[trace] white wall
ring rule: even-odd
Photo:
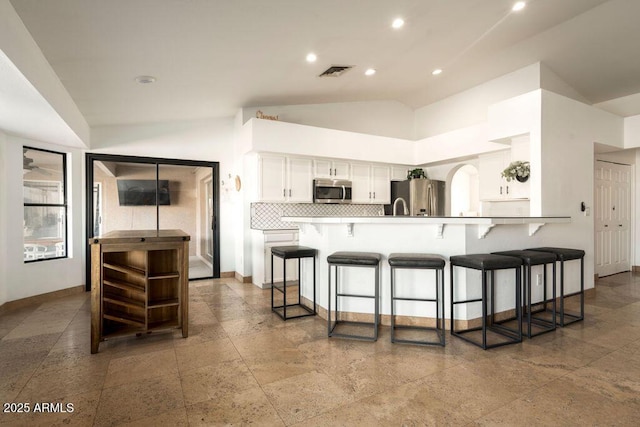
[[[487,110],[489,105],[515,96],[533,91],[540,88],[540,64],[536,63],[511,73],[489,81],[433,104],[417,109],[415,113],[415,139],[421,139],[478,124],[487,121]]]
[[[414,142],[410,140],[372,135],[301,125],[269,120],[252,119],[243,126],[251,128],[251,150],[258,152],[262,151],[324,157],[342,158],[347,159],[412,165],[414,156]]]
[[[624,118],[624,148],[629,149],[640,147],[640,115]],[[640,214],[640,196],[637,195],[640,190],[640,174],[634,166],[634,186],[635,190],[634,197],[635,214],[634,219],[634,249],[640,246]],[[634,165],[640,165],[640,150],[625,150],[629,153],[634,153]],[[640,266],[640,250],[634,250],[634,258],[632,262],[633,266]]]
[[[0,240],[0,298],[0,304],[10,301],[82,285],[85,281],[83,265],[84,246],[83,237],[83,189],[82,185],[83,169],[83,154],[81,150],[26,139],[0,133],[0,163],[3,167],[0,171],[0,180],[2,184],[2,193],[0,197],[0,225],[2,229]],[[23,263],[23,214],[22,169],[23,145],[67,153],[68,178],[68,246],[69,258],[50,260],[32,263]]]
[[[505,145],[489,141],[487,122],[443,133],[419,140],[414,143],[414,164],[421,164],[441,162],[456,158],[476,156],[482,153],[505,149]]]
[[[281,121],[325,128],[355,132],[374,135],[408,139],[413,139],[413,133],[414,113],[413,109],[397,101],[369,101],[365,102],[353,102],[299,105],[271,106],[244,108],[242,112],[242,124],[256,117],[256,112],[260,111],[264,114],[278,117]]]
[[[58,143],[80,147],[88,144],[90,135],[89,126],[65,88],[15,11],[9,0],[0,0],[0,50],[29,82],[33,87],[55,111],[42,116],[39,123],[33,123],[32,126],[43,130],[37,134],[44,134],[56,129]],[[3,66],[0,70],[0,78],[5,78],[4,73],[13,71]],[[48,121],[49,129],[43,126],[43,121]],[[33,114],[33,111],[25,111],[24,114]],[[25,129],[29,134],[33,134],[29,129]],[[68,126],[69,130],[63,129]]]
[[[594,225],[593,216],[585,216],[580,210],[580,203],[584,201],[587,206],[592,208],[594,200],[594,142],[614,146],[621,146],[623,138],[623,118],[614,115],[565,97],[543,90],[542,95],[542,142],[541,159],[542,197],[541,201],[542,215],[566,215],[572,217],[572,221],[556,237],[559,246],[580,248],[586,251],[585,264],[585,282],[588,288],[593,286],[594,261]]]
[[[97,153],[192,160],[215,161],[220,162],[220,178],[227,180],[229,175],[235,178],[236,172],[233,146],[234,118],[218,119],[164,123],[96,127],[92,129],[91,151]],[[235,271],[235,248],[236,240],[234,234],[236,195],[232,192],[221,195],[220,206],[220,254],[221,272]]]
[[[7,173],[10,161],[7,155],[7,137],[4,133],[0,131],[0,306],[7,301],[8,285],[8,279],[7,258],[9,241],[7,237],[8,225],[8,211],[9,199],[8,195],[9,191],[9,182]]]
[[[623,146],[627,149],[632,148],[636,148],[640,147],[640,115],[629,117],[624,118],[624,142]]]

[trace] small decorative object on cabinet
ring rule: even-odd
[[[520,182],[525,182],[528,180],[530,173],[530,163],[526,161],[515,161],[510,163],[508,167],[504,169],[501,175],[509,182],[514,179]]]
[[[115,231],[90,239],[91,251],[92,284],[91,291],[91,353],[97,353],[100,342],[108,338],[125,335],[133,335],[165,329],[177,328],[181,329],[183,338],[188,336],[188,257],[190,236],[180,230],[132,230],[128,231]]]

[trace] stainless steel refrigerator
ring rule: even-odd
[[[413,180],[397,181],[391,182],[391,205],[385,205],[385,214],[389,215],[393,215],[394,202],[399,198],[403,198],[406,203],[408,214],[412,216],[444,216],[445,206],[445,182],[441,181],[426,179],[411,179]],[[396,205],[396,215],[404,215],[404,206],[400,200]]]

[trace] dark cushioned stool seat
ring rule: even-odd
[[[508,251],[493,252],[494,254],[517,257],[523,260],[524,273],[525,304],[527,311],[527,336],[530,338],[545,333],[556,330],[556,294],[555,290],[556,276],[556,270],[555,263],[558,257],[553,253],[528,250],[512,250]],[[544,265],[543,294],[542,300],[535,305],[544,304],[543,308],[535,313],[532,312],[532,279],[531,266]],[[541,317],[537,314],[547,311],[547,265],[552,264],[553,276],[552,287],[553,293],[551,315],[551,319]],[[538,329],[535,333],[532,329],[532,325],[536,325]]]
[[[344,251],[342,252],[335,252],[327,257],[327,262],[333,264],[353,265],[372,266],[378,265],[381,259],[381,255],[379,253],[363,252],[350,252]]]
[[[563,327],[570,324],[584,319],[584,263],[585,251],[580,249],[553,247],[539,247],[526,249],[530,251],[536,251],[555,254],[560,262],[560,308],[557,314],[560,318],[559,325]],[[580,291],[571,293],[565,293],[564,278],[564,261],[580,260]],[[580,304],[580,309],[579,313],[570,313],[565,310],[565,299],[574,296],[579,296]]]
[[[309,247],[294,245],[288,246],[275,246],[271,248],[271,306],[272,312],[276,313],[281,319],[285,320],[316,315],[316,271],[315,258],[317,253],[316,249]],[[302,303],[301,298],[302,279],[301,258],[313,258],[313,301],[312,299],[313,307],[309,307]],[[287,297],[287,259],[298,259],[298,283],[297,302],[291,303]],[[274,256],[283,259],[283,281],[282,285],[274,283]],[[274,290],[283,294],[282,305],[275,305],[274,300]]]
[[[312,257],[316,255],[317,251],[316,249],[303,246],[279,246],[277,247],[272,247],[272,254],[281,258],[287,259],[291,258]]]
[[[523,260],[517,257],[492,254],[471,254],[467,255],[450,256],[450,331],[452,335],[485,349],[522,342],[521,271]],[[495,270],[515,269],[515,280],[513,286],[515,297],[515,317],[499,321],[495,319],[495,303],[494,299],[495,293]],[[455,301],[454,289],[454,267],[460,267],[481,270],[481,297]],[[481,326],[456,329],[455,308],[458,304],[469,304],[472,303],[482,303]],[[501,341],[488,343],[488,334],[489,330],[495,335],[503,337]],[[516,327],[505,326],[504,323],[516,319]],[[470,338],[479,330],[481,341],[476,338]]]
[[[508,256],[489,254],[472,254],[468,255],[451,256],[450,261],[453,265],[480,270],[490,270],[507,269],[519,267],[522,265],[522,260],[519,258]]]
[[[493,254],[506,256],[510,256],[517,257],[521,259],[525,265],[541,265],[550,263],[554,262],[558,259],[555,254],[550,252],[539,252],[531,250],[513,250],[509,251],[492,252]]]
[[[415,268],[420,268],[433,269],[444,268],[446,262],[444,258],[438,255],[411,253],[393,253],[389,255],[388,260],[389,265],[394,267]]]
[[[565,260],[565,261],[581,259],[585,256],[585,251],[578,249],[563,248],[551,247],[540,247],[536,248],[531,248],[526,251],[534,251],[552,253],[556,254],[559,260]]]
[[[391,342],[424,345],[445,345],[444,306],[444,268],[447,261],[439,255],[416,253],[391,253],[387,259],[390,266],[391,312],[390,320],[391,328]],[[435,270],[435,298],[417,297],[413,295],[407,295],[410,290],[405,288],[402,296],[396,295],[395,283],[396,269],[412,269]],[[419,325],[405,324],[396,325],[396,301],[409,301],[435,304],[435,327]],[[426,286],[417,284],[412,287],[419,291],[415,293],[424,293],[419,290]],[[396,332],[401,330],[411,330],[411,333],[401,333],[396,336]],[[435,331],[435,339],[431,336]]]
[[[379,314],[379,304],[380,262],[382,258],[381,254],[370,252],[361,252],[339,251],[327,256],[328,270],[328,305],[327,314],[328,336],[333,337],[351,338],[372,341],[376,341],[378,336]],[[343,290],[344,285],[340,286],[338,271],[340,267],[345,268],[356,267],[363,268],[375,268],[375,277],[373,287],[373,293],[354,293]],[[372,322],[346,320],[340,319],[339,301],[344,298],[363,299],[372,300],[374,305],[374,317]],[[335,292],[332,299],[332,266],[335,270]],[[367,335],[359,331],[363,328],[373,327],[373,334]],[[332,311],[332,301],[336,309]]]

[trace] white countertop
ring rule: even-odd
[[[351,217],[305,216],[296,217],[282,217],[283,222],[296,223],[303,225],[307,224],[316,228],[327,225],[346,225],[348,235],[353,235],[354,224],[403,225],[436,225],[438,238],[443,238],[443,230],[446,225],[478,225],[478,238],[484,238],[492,228],[498,225],[514,225],[525,224],[529,226],[529,236],[533,235],[544,225],[552,223],[571,223],[571,217],[553,217],[549,216],[539,217],[448,217],[422,216],[385,216]]]
[[[571,217],[553,217],[549,216],[539,217],[446,217],[424,216],[387,216],[355,217],[301,216],[296,217],[282,217],[283,221],[294,223],[325,224],[411,224],[419,225],[426,224],[459,224],[496,225],[519,224],[564,223],[571,223]]]

